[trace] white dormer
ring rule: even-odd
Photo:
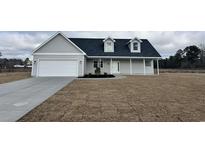
[[[129,47],[131,52],[136,53],[140,53],[141,51],[141,43],[142,41],[136,37],[134,38],[133,39],[129,41]]]
[[[114,44],[115,40],[113,38],[109,37],[107,37],[107,38],[103,40],[104,44],[104,52],[114,52]]]

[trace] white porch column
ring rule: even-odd
[[[100,67],[101,59],[100,57],[98,60],[98,67]]]
[[[112,57],[110,60],[110,74],[112,74]]]
[[[31,76],[34,76],[34,61],[33,59],[32,64]]]
[[[40,60],[38,58],[37,60],[36,64],[37,62],[36,67],[37,67],[36,70],[36,77],[40,76],[39,75],[39,66]]]
[[[157,58],[157,75],[159,75],[159,63]]]
[[[86,75],[85,74],[85,66],[86,64],[85,57],[83,57],[82,64],[82,76]]]
[[[130,75],[132,75],[132,59],[130,57]]]
[[[146,75],[146,71],[145,64],[145,59],[143,59],[143,65],[144,71],[144,75]]]

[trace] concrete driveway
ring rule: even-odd
[[[40,104],[55,93],[61,89],[69,83],[75,79],[72,77],[44,77],[42,78],[31,78],[17,81],[4,84],[0,84],[0,121],[12,122],[16,121],[31,110]]]

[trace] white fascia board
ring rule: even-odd
[[[110,39],[111,41],[115,42],[115,40],[111,37],[109,36],[102,41],[105,42],[105,41]]]
[[[106,59],[112,58],[125,59],[163,59],[160,57],[133,57],[119,56],[85,56],[88,58],[108,58]]]
[[[58,31],[57,33],[56,33],[50,37],[50,38],[45,41],[40,45],[32,51],[32,55],[33,54],[39,49],[49,42],[51,40],[56,37],[59,33]]]
[[[39,49],[49,42],[59,34],[62,36],[69,42],[74,46],[80,51],[84,54],[82,55],[86,55],[86,53],[82,50],[75,44],[62,33],[60,32],[58,32],[56,33],[43,43],[39,46],[33,50],[32,54],[33,54]]]
[[[141,43],[143,41],[141,40],[137,37],[136,37],[132,39],[128,42],[130,43],[136,40],[137,41]]]
[[[66,55],[64,56],[69,55],[75,55],[84,56],[84,54],[80,53],[35,53],[32,55],[58,55],[63,56]]]
[[[60,31],[59,34],[60,34],[69,42],[79,50],[85,55],[87,54],[74,43],[67,37],[62,33]]]

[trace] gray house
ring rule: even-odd
[[[157,71],[159,74],[158,60],[161,58],[160,54],[154,48],[147,39],[140,39],[136,38],[130,39],[116,39],[109,37],[103,39],[93,38],[70,38],[66,37],[63,33],[59,32],[53,36],[33,51],[33,59],[32,76],[38,77],[42,76],[82,76],[90,73],[94,74],[97,67],[100,68],[101,73],[115,74],[136,75],[154,75],[154,60],[157,60]]]

